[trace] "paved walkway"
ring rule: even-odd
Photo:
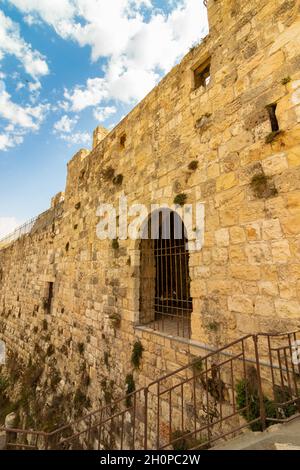
[[[300,417],[286,424],[277,424],[270,427],[264,432],[247,432],[240,436],[231,440],[226,443],[216,446],[211,450],[296,450],[300,451]]]

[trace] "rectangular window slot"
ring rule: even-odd
[[[53,282],[49,282],[48,285],[48,291],[45,304],[45,310],[48,312],[46,313],[51,313],[52,306],[54,293],[54,284]]]
[[[211,80],[211,66],[210,61],[206,61],[205,63],[198,67],[194,70],[194,88],[196,89],[200,87],[202,87],[206,88],[209,84]]]
[[[120,145],[123,150],[125,147],[126,141],[126,137],[127,139],[125,132],[122,136],[121,134],[120,141]]]
[[[277,117],[276,115],[277,103],[275,103],[268,105],[266,108],[268,112],[271,125],[272,132],[279,132],[280,129]]]

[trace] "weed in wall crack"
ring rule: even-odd
[[[142,353],[143,355],[144,348],[141,342],[139,340],[134,343],[134,344],[131,357],[131,362],[134,368],[138,369],[140,367],[140,363],[142,358]]]

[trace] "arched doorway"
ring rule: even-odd
[[[190,337],[191,325],[192,301],[190,293],[189,258],[189,253],[187,245],[188,241],[183,221],[177,213],[167,209],[152,213],[145,225],[140,246],[140,324],[146,324],[152,328],[175,336]]]

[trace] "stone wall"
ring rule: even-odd
[[[64,202],[61,195],[52,202],[52,208],[28,235],[0,251],[0,338],[27,363],[39,359],[44,365],[43,387],[37,393],[51,405],[56,392],[69,397],[70,404],[82,391],[81,411],[90,406],[95,408],[125,391],[125,378],[132,370],[130,359],[133,343],[140,337],[145,342],[141,370],[134,372],[137,387],[187,362],[195,352],[195,342],[212,346],[222,345],[247,333],[291,330],[300,326],[300,40],[300,8],[297,0],[209,0],[210,32],[114,130],[107,134],[102,128],[95,132],[93,151],[80,150],[69,163]],[[112,246],[111,240],[100,241],[96,236],[97,208],[101,202],[118,204],[118,198],[124,191],[129,203],[172,203],[177,193],[186,193],[189,204],[201,200],[205,205],[205,242],[202,250],[190,254],[191,293],[193,300],[192,327],[192,343],[179,341],[139,329],[139,243],[120,239],[118,248]],[[211,61],[211,82],[194,90],[194,70],[207,60]],[[272,132],[267,106],[275,103],[280,132]],[[57,388],[49,383],[53,370],[60,375]],[[188,165],[195,160],[198,167],[191,170]],[[82,386],[83,374],[88,374],[89,380]],[[59,209],[55,217],[50,216],[58,203]],[[48,301],[49,289],[53,291],[51,306]]]

